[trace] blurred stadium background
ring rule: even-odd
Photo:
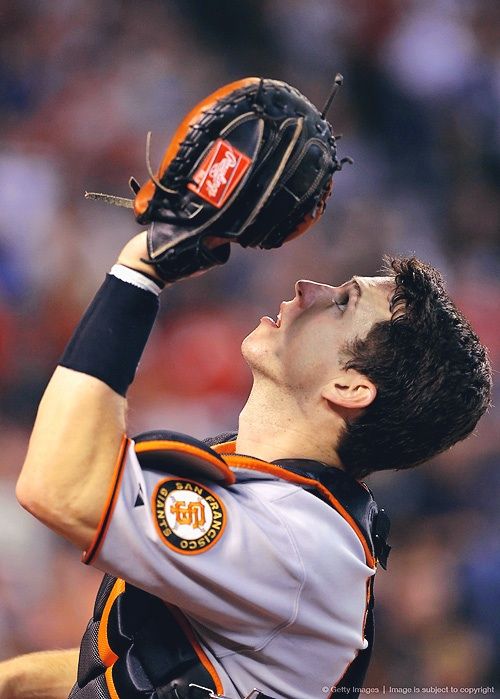
[[[500,363],[500,194],[500,4],[493,0],[71,0],[1,0],[0,29],[1,148],[0,157],[0,660],[27,651],[77,645],[87,620],[100,574],[79,564],[79,554],[24,513],[14,499],[14,488],[38,401],[69,334],[120,247],[138,229],[129,212],[82,199],[84,189],[126,195],[129,175],[145,180],[145,131],[153,130],[152,161],[157,163],[182,114],[219,85],[250,74],[285,79],[322,106],[336,70],[344,74],[346,83],[329,114],[337,132],[342,132],[341,155],[352,155],[356,164],[340,172],[325,216],[313,233],[276,252],[234,251],[230,266],[178,286],[165,295],[160,322],[143,358],[140,375],[130,393],[131,432],[165,426],[202,437],[233,427],[249,386],[249,373],[239,358],[239,343],[262,314],[276,314],[280,300],[292,297],[293,282],[301,277],[338,284],[353,274],[376,274],[384,253],[414,253],[442,269],[450,290],[489,349],[497,371]],[[479,687],[500,686],[500,517],[500,413],[493,409],[471,439],[413,473],[384,473],[368,481],[393,518],[392,552],[389,571],[379,573],[376,586],[378,629],[375,655],[366,684],[370,687]]]

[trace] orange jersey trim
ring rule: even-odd
[[[216,670],[201,646],[195,635],[193,630],[188,620],[179,608],[169,604],[167,604],[168,607],[186,635],[186,636],[193,647],[200,661],[211,677],[214,683],[217,695],[223,695],[224,693],[223,686]]]
[[[232,440],[234,441],[230,441],[218,444],[212,445],[211,448],[218,453],[222,455],[227,454],[234,454],[236,450],[236,440]]]
[[[355,521],[336,498],[331,494],[329,490],[318,481],[302,476],[293,473],[276,465],[251,457],[232,454],[226,454],[225,459],[229,465],[270,473],[282,479],[296,483],[312,486],[321,492],[327,499],[334,508],[350,525],[358,537],[365,553],[367,564],[371,567],[376,567],[376,561],[364,536]]]
[[[198,122],[204,110],[208,110],[219,100],[227,95],[234,90],[246,87],[260,82],[260,79],[256,77],[250,77],[233,82],[218,89],[196,105],[185,117],[177,129],[165,153],[157,173],[158,178],[160,179],[177,153],[182,142],[185,138],[191,126]],[[137,216],[142,215],[147,209],[150,201],[154,194],[156,186],[150,178],[141,188],[137,194],[134,203],[134,214]]]
[[[109,525],[116,501],[116,498],[119,491],[127,449],[130,440],[124,435],[122,439],[118,456],[115,465],[106,500],[97,529],[89,546],[82,556],[82,562],[86,564],[90,564],[100,548],[105,537]]]
[[[112,674],[112,666],[107,668],[105,672],[105,679],[108,691],[110,695],[111,699],[120,699],[115,686]]]
[[[226,465],[226,464],[215,456],[212,456],[203,449],[181,442],[166,440],[150,440],[152,441],[140,442],[135,445],[135,450],[137,454],[158,450],[171,450],[189,454],[206,461],[217,467],[217,468],[224,476],[226,485],[230,485],[235,483],[236,479],[233,473]]]
[[[98,651],[100,659],[105,667],[109,668],[118,660],[118,655],[111,649],[108,638],[107,633],[110,612],[116,600],[125,590],[125,581],[121,579],[117,579],[114,584],[108,596],[99,625],[98,634]]]

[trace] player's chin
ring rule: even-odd
[[[274,321],[269,317],[265,316],[260,319],[258,324],[244,339],[242,345],[255,343],[260,344],[271,342],[276,339],[279,332],[279,329]]]
[[[244,359],[248,361],[248,357],[252,355],[257,349],[257,346],[262,343],[257,336],[257,331],[260,329],[257,327],[243,339],[241,346],[241,351]]]
[[[272,342],[269,337],[273,329],[266,327],[262,321],[251,333],[244,338],[241,347],[241,351],[244,358],[251,368],[260,366],[268,361],[271,354],[270,346]]]

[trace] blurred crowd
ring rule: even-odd
[[[354,274],[376,274],[386,253],[413,253],[441,269],[454,298],[490,351],[493,367],[500,367],[500,3],[493,0],[87,0],[0,0],[0,559],[0,660],[27,651],[77,645],[89,614],[100,574],[80,564],[78,553],[20,510],[13,493],[39,398],[75,323],[123,244],[138,229],[129,211],[83,200],[84,190],[126,195],[129,175],[145,181],[145,132],[153,131],[151,160],[157,162],[183,113],[220,85],[250,74],[287,80],[322,107],[337,70],[346,81],[330,112],[342,156],[351,155],[356,163],[338,173],[326,213],[313,232],[275,252],[234,250],[228,266],[176,286],[165,294],[160,319],[129,395],[131,432],[164,427],[201,437],[233,428],[250,385],[250,374],[238,355],[240,342],[263,314],[276,315],[281,300],[291,298],[297,277],[339,284]],[[500,687],[500,507],[500,413],[493,408],[470,439],[414,472],[385,472],[367,481],[393,521],[391,566],[376,577],[377,641],[368,687]]]

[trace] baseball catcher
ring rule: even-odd
[[[157,315],[159,295],[167,285],[227,262],[231,244],[275,248],[304,232],[323,212],[334,172],[341,167],[325,108],[321,113],[296,90],[279,81],[248,78],[220,89],[192,111],[179,127],[157,172],[141,187],[133,180],[134,202],[104,195],[92,196],[133,206],[136,219],[148,229],[127,243],[77,327],[42,398],[17,490],[20,503],[42,522],[83,550],[83,561],[105,573],[80,650],[35,654],[0,663],[0,696],[85,699],[242,699],[318,699],[340,691],[358,697],[373,646],[373,581],[377,567],[387,565],[389,520],[361,479],[375,470],[412,468],[468,435],[488,406],[492,381],[485,348],[449,299],[438,271],[414,258],[390,259],[383,277],[353,277],[339,286],[299,279],[292,299],[281,304],[277,318],[264,317],[242,343],[242,352],[255,380],[235,431],[202,441],[164,429],[129,437],[126,423],[127,393]]]

